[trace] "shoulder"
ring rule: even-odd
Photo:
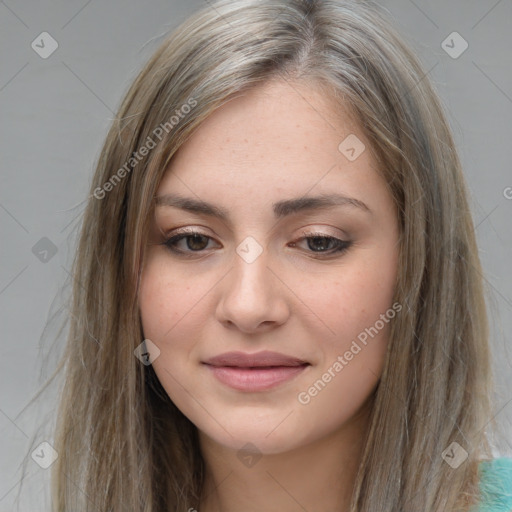
[[[501,457],[490,460],[482,460],[479,465],[480,473],[480,485],[481,503],[479,507],[473,510],[473,512],[512,512],[512,458],[506,457]]]

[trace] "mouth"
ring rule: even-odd
[[[301,359],[274,352],[265,351],[260,353],[249,354],[241,352],[229,352],[209,359],[204,363],[218,381],[236,390],[250,392],[263,391],[274,388],[283,383],[290,380],[304,371],[311,364]]]
[[[205,361],[205,364],[213,366],[247,368],[276,367],[293,367],[308,364],[307,361],[301,359],[276,352],[268,351],[262,351],[255,353],[233,352],[227,352],[213,357]]]

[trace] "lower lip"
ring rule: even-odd
[[[294,366],[288,366],[261,368],[222,367],[207,365],[217,379],[221,382],[237,390],[244,391],[264,391],[275,387],[284,382],[288,381],[305,370],[308,365]]]

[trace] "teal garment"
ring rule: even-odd
[[[481,501],[478,507],[472,509],[472,512],[512,512],[512,458],[502,457],[491,460],[480,462],[481,477],[480,482],[480,489]]]

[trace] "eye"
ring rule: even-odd
[[[189,256],[195,253],[200,254],[206,250],[212,238],[198,231],[191,228],[187,228],[182,230],[177,234],[166,239],[163,243],[169,250],[180,255]],[[346,251],[351,246],[352,242],[343,240],[323,233],[308,233],[304,232],[304,237],[295,242],[288,244],[292,247],[297,246],[299,241],[307,241],[307,251],[319,255],[314,257],[320,258],[342,253]]]
[[[171,252],[187,255],[191,253],[200,253],[206,249],[209,243],[212,238],[200,232],[193,229],[184,229],[179,233],[167,239],[163,243]],[[185,248],[183,246],[179,247],[180,242],[184,242]]]
[[[350,247],[352,243],[351,241],[347,241],[322,233],[308,233],[304,232],[304,237],[298,241],[307,241],[307,247],[309,251],[320,255],[319,257],[329,256],[333,254],[346,252],[345,251]],[[293,247],[297,245],[297,241],[290,244]]]

